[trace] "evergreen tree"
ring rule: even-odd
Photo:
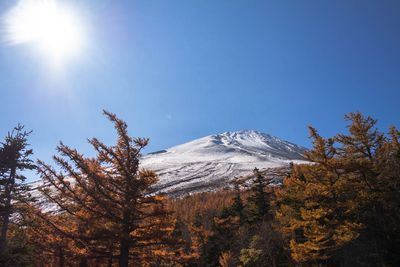
[[[141,169],[139,165],[140,153],[148,143],[148,139],[138,138],[133,138],[128,135],[126,123],[111,113],[103,111],[107,118],[113,123],[118,135],[117,144],[113,146],[108,146],[95,138],[88,140],[98,154],[94,159],[85,157],[77,151],[61,143],[58,148],[59,156],[53,156],[61,171],[57,170],[39,160],[38,169],[46,186],[40,190],[47,201],[59,210],[59,216],[49,216],[49,214],[38,214],[48,225],[54,228],[56,234],[65,239],[73,240],[75,245],[74,252],[85,256],[81,265],[86,265],[86,260],[104,258],[117,259],[120,267],[127,267],[132,260],[138,263],[150,262],[164,255],[166,260],[171,255],[164,250],[167,243],[171,248],[175,245],[172,236],[174,221],[170,213],[165,207],[164,203],[165,197],[153,193],[152,186],[158,181],[155,173],[149,170]]]
[[[263,217],[269,214],[270,210],[270,201],[271,193],[265,191],[266,186],[270,184],[257,168],[255,168],[253,172],[255,177],[251,188],[252,196],[248,198],[247,207],[247,211],[248,213],[247,218],[250,224],[260,221]]]
[[[233,199],[233,203],[231,207],[232,212],[234,216],[239,216],[240,219],[242,223],[244,219],[244,211],[245,207],[242,200],[240,192],[240,186],[239,182],[236,182],[234,186],[235,191],[235,195]]]
[[[6,136],[5,141],[1,143],[0,148],[0,217],[1,221],[0,242],[0,254],[3,254],[7,248],[7,240],[10,222],[10,218],[20,212],[23,212],[26,202],[30,201],[29,187],[24,184],[26,178],[23,174],[24,171],[29,170],[33,170],[35,166],[30,158],[33,153],[31,149],[28,149],[29,144],[27,138],[31,132],[24,131],[24,126],[18,125]]]
[[[239,181],[235,181],[234,186],[234,195],[232,200],[232,204],[230,206],[223,208],[219,216],[218,217],[220,218],[237,217],[240,219],[240,223],[244,222],[245,213],[244,215],[245,207],[241,195],[240,185]]]

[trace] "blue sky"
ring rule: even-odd
[[[254,1],[213,0],[173,1],[130,1],[93,0],[89,1],[69,1],[80,14],[87,29],[87,44],[83,56],[75,59],[59,73],[55,74],[38,54],[27,45],[13,46],[0,43],[0,135],[2,136],[19,122],[34,130],[30,139],[36,157],[49,161],[59,141],[91,154],[86,138],[96,136],[111,144],[115,138],[112,127],[101,114],[102,109],[110,110],[127,121],[132,135],[150,137],[151,141],[148,151],[159,150],[203,136],[230,130],[253,129],[272,134],[301,145],[309,146],[307,125],[313,124],[324,135],[328,136],[344,130],[343,114],[352,111],[360,111],[379,119],[379,127],[384,129],[393,124],[399,126],[400,108],[400,2],[396,0],[356,1]],[[4,14],[15,4],[15,0],[1,0],[0,15]]]

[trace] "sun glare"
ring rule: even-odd
[[[32,44],[51,60],[56,63],[60,63],[78,55],[82,48],[84,43],[84,35],[82,25],[76,13],[70,6],[62,5],[58,0],[20,0],[18,4],[8,12],[4,18],[5,36],[6,42],[12,45],[25,44]]]

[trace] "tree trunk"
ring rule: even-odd
[[[6,249],[7,245],[7,236],[9,221],[9,217],[8,210],[9,209],[5,208],[5,214],[2,215],[2,223],[0,241],[0,254],[4,253]]]
[[[129,255],[129,246],[127,240],[125,239],[126,240],[122,240],[120,246],[119,267],[128,267]]]
[[[120,241],[120,245],[119,266],[122,267],[128,267],[129,259],[130,241],[129,243],[130,227],[131,227],[129,217],[129,210],[125,207],[123,214],[122,233]],[[130,197],[129,195],[125,195],[125,199],[126,203],[130,203]]]
[[[9,222],[10,217],[11,213],[11,202],[13,187],[14,189],[15,179],[16,169],[12,167],[9,178],[8,183],[5,188],[5,201],[4,210],[2,216],[2,224],[0,238],[0,254],[4,253],[5,250],[7,246],[7,237]]]
[[[85,258],[81,258],[79,263],[79,267],[87,267],[88,266],[87,261],[87,259]]]
[[[110,248],[108,261],[108,265],[106,266],[111,267],[112,267],[113,263],[113,250],[112,245]]]
[[[64,257],[63,248],[60,244],[59,249],[59,267],[64,267]]]

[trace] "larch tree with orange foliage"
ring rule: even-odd
[[[305,154],[312,164],[308,165],[294,166],[292,172],[284,181],[282,188],[276,191],[278,207],[277,217],[281,224],[283,232],[289,241],[291,254],[294,260],[300,263],[345,266],[398,266],[400,259],[397,252],[400,247],[400,232],[398,226],[399,219],[400,187],[400,156],[399,131],[392,127],[389,136],[375,129],[376,120],[363,116],[359,113],[350,113],[345,118],[350,121],[349,134],[339,134],[331,138],[322,138],[315,129],[310,127],[311,137],[315,146]]]
[[[164,206],[164,197],[154,193],[152,187],[157,181],[157,176],[153,171],[141,169],[139,165],[140,154],[142,150],[148,143],[148,139],[129,137],[127,130],[127,124],[114,114],[104,111],[105,116],[113,123],[118,135],[117,144],[109,147],[94,137],[88,141],[97,153],[96,157],[90,158],[61,143],[58,147],[59,156],[53,156],[54,160],[58,166],[59,171],[44,162],[38,161],[38,170],[46,186],[40,189],[47,202],[52,207],[47,209],[51,216],[45,212],[36,215],[54,229],[54,233],[65,239],[73,241],[74,247],[72,251],[81,258],[81,266],[85,266],[91,260],[106,259],[111,267],[115,258],[121,267],[129,266],[133,264],[145,266],[151,262],[174,261],[177,257],[172,249],[178,244],[172,234],[174,227],[174,220],[171,213]]]

